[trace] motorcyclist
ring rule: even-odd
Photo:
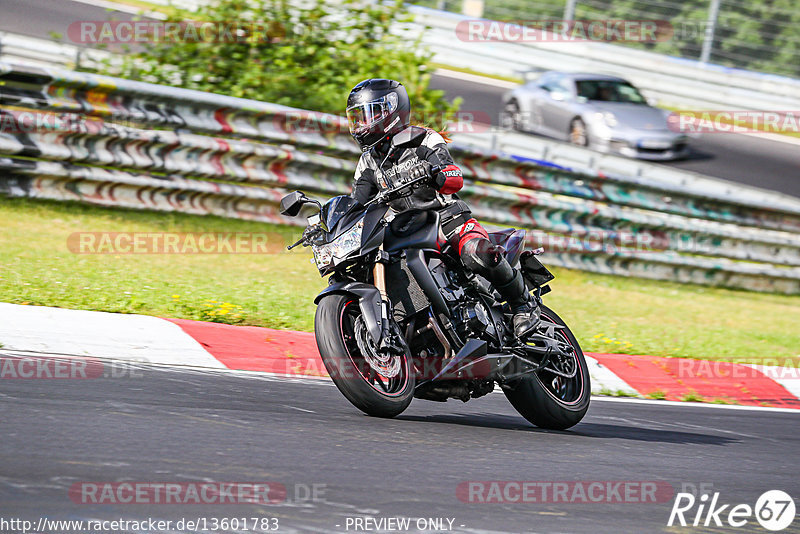
[[[469,207],[454,194],[463,186],[462,172],[455,164],[447,148],[445,139],[437,132],[428,129],[419,146],[402,149],[386,158],[393,136],[409,127],[410,117],[410,103],[406,88],[397,81],[385,79],[367,79],[357,84],[350,92],[346,109],[351,134],[362,149],[362,154],[356,168],[352,196],[363,205],[380,192],[393,186],[393,180],[403,171],[414,173],[429,172],[434,167],[440,169],[429,182],[413,191],[410,195],[391,202],[390,207],[399,214],[407,210],[436,210],[440,212],[440,245],[446,243],[459,255],[463,263],[469,270],[486,278],[508,303],[514,312],[513,323],[515,334],[520,336],[539,323],[540,310],[536,301],[531,295],[519,270],[513,269],[503,254],[504,249],[492,244],[485,229],[472,217]]]

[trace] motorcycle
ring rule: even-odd
[[[316,297],[315,334],[321,358],[336,387],[356,407],[371,416],[394,417],[405,411],[414,397],[434,401],[467,400],[487,395],[498,385],[516,410],[535,426],[550,429],[566,429],[578,423],[588,410],[591,389],[589,373],[581,348],[566,323],[552,310],[540,302],[554,277],[537,258],[541,251],[523,250],[525,230],[508,229],[488,234],[493,244],[502,246],[511,265],[520,270],[542,310],[540,323],[519,340],[513,332],[511,309],[485,279],[467,270],[456,255],[439,246],[439,212],[411,210],[394,215],[387,203],[408,195],[439,170],[434,167],[429,174],[397,173],[394,186],[379,193],[364,206],[350,196],[334,196],[323,205],[297,190],[281,199],[281,214],[294,217],[308,204],[317,207],[299,241],[287,248],[310,245],[320,276],[330,276],[328,286]],[[393,136],[389,153],[418,144],[420,134],[407,129]]]

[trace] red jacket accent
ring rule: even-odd
[[[438,190],[441,194],[452,194],[458,192],[463,186],[463,178],[461,169],[455,165],[446,165],[440,172],[438,179],[440,184],[443,176],[444,178],[444,182]]]

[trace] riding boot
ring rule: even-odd
[[[462,260],[467,268],[487,279],[509,305],[514,313],[513,321],[514,331],[518,337],[537,325],[540,318],[540,310],[537,302],[531,297],[521,273],[510,265],[505,256],[505,250],[502,246],[494,245],[487,239],[483,238],[469,240],[464,246],[461,255]]]
[[[536,301],[531,295],[527,288],[521,272],[512,268],[511,269],[513,273],[511,280],[504,284],[499,284],[495,283],[495,288],[508,303],[514,313],[513,320],[513,326],[515,335],[519,338],[539,324],[541,314],[541,310]]]

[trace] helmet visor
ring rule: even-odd
[[[397,95],[393,93],[389,93],[381,98],[365,103],[350,107],[346,111],[351,134],[356,135],[368,131],[375,124],[392,114],[397,108]]]

